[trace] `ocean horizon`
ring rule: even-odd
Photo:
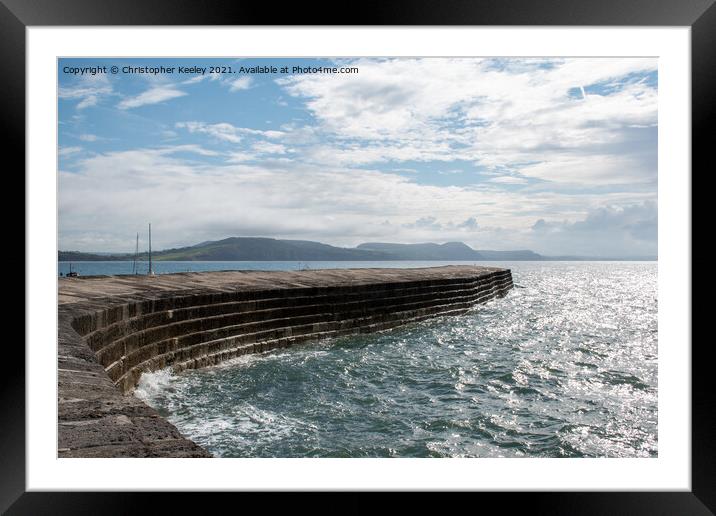
[[[351,261],[297,261],[156,261],[151,264],[155,274],[165,274],[189,272],[201,272],[231,270],[259,270],[276,271],[355,268],[404,268],[433,267],[449,265],[467,265],[509,267],[513,264],[544,263],[656,263],[656,260],[574,260],[504,261],[494,260],[490,261],[460,260],[449,261],[431,260]],[[83,276],[106,275],[133,275],[133,261],[86,261],[58,262],[58,275],[64,276],[71,271]],[[137,274],[144,275],[148,274],[148,261],[137,262]]]

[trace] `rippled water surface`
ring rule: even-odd
[[[159,410],[186,435],[218,456],[231,457],[595,457],[652,457],[657,456],[657,263],[601,262],[516,262],[499,265],[511,267],[515,286],[507,296],[476,307],[465,315],[439,318],[382,333],[332,339],[241,358],[216,367],[174,374],[164,371],[144,375],[135,394]]]

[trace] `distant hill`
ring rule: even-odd
[[[58,261],[62,262],[83,261],[124,261],[133,259],[133,255],[123,254],[109,254],[87,253],[76,251],[58,251]]]
[[[330,261],[384,260],[388,259],[385,254],[369,251],[336,247],[316,242],[296,240],[280,240],[269,238],[233,237],[217,241],[207,242],[196,246],[166,250],[152,255],[158,260],[193,261],[294,261],[302,260],[309,261],[315,260]]]
[[[388,260],[394,259],[385,254],[371,251],[336,247],[316,242],[295,240],[279,240],[271,238],[234,237],[221,240],[205,242],[191,246],[152,252],[152,259],[158,261],[361,261]],[[100,255],[96,253],[84,253],[59,251],[58,261],[104,261],[133,260],[133,254],[112,255]],[[141,261],[148,260],[148,255],[145,251],[138,256]]]
[[[216,241],[208,241],[190,246],[154,252],[152,258],[157,261],[363,261],[408,260],[473,261],[570,260],[597,260],[601,258],[573,257],[546,257],[529,250],[498,251],[490,250],[475,250],[461,242],[408,244],[384,243],[363,243],[354,248],[344,248],[311,241],[250,237],[234,237]],[[59,261],[109,261],[132,260],[133,254],[84,253],[75,251],[59,251],[58,256]],[[147,252],[139,254],[139,259],[145,262],[148,258]]]
[[[480,252],[474,250],[465,244],[460,242],[451,242],[443,244],[428,243],[414,244],[370,243],[364,243],[357,246],[357,249],[378,252],[389,255],[394,260],[480,260],[484,259]]]

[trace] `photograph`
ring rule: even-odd
[[[57,57],[57,438],[56,457],[61,461],[83,458],[434,458],[580,459],[659,459],[659,112],[659,57],[374,56],[316,57]]]

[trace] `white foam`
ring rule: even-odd
[[[137,386],[134,391],[134,395],[138,398],[148,403],[153,400],[163,392],[175,380],[175,376],[171,369],[167,368],[153,372],[143,373],[141,376]]]

